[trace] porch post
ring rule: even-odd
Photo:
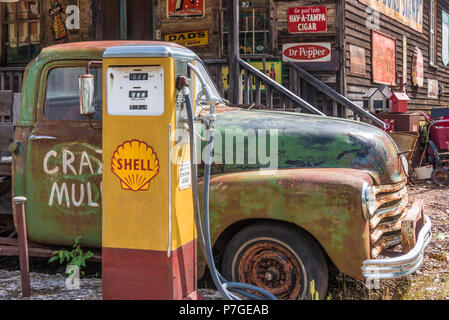
[[[228,95],[228,99],[231,103],[236,104],[242,103],[241,77],[240,73],[240,69],[238,64],[239,52],[239,0],[227,0],[228,14],[228,41],[229,67],[228,78],[229,82]]]
[[[120,0],[120,40],[127,40],[127,0]]]
[[[103,26],[104,22],[103,19],[104,1],[106,0],[99,0],[95,1],[92,1],[92,39],[97,40],[103,40]]]

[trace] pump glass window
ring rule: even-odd
[[[215,85],[215,84],[211,78],[207,69],[201,61],[196,60],[196,66],[197,68],[203,76],[204,79],[206,83],[207,83],[211,90],[212,95],[213,95],[219,100],[221,100],[221,97]],[[202,109],[202,108],[206,106],[202,102],[205,98],[204,94],[202,92],[202,86],[200,81],[198,77],[192,72],[191,73],[191,77],[193,74],[195,81],[195,95],[197,107],[196,112],[197,115]]]
[[[79,75],[85,74],[86,67],[61,67],[52,69],[48,75],[44,111],[44,117],[49,120],[86,120],[89,118],[80,115]],[[100,120],[102,113],[102,77],[100,68],[91,68],[90,72],[94,75],[95,87],[94,103],[96,108],[96,112],[93,118],[95,120]]]

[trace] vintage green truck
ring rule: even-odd
[[[313,279],[321,299],[326,296],[328,281],[328,265],[333,264],[344,274],[359,279],[379,279],[400,277],[414,272],[422,262],[425,247],[431,238],[429,218],[423,214],[423,204],[408,205],[407,192],[407,162],[389,135],[377,128],[367,124],[343,119],[294,113],[221,107],[217,109],[216,136],[224,137],[232,131],[232,142],[249,148],[251,139],[267,142],[265,156],[272,150],[277,151],[272,162],[253,161],[246,156],[239,162],[234,154],[230,162],[224,159],[226,143],[215,145],[215,160],[223,154],[223,161],[214,163],[211,184],[211,233],[217,261],[227,279],[256,284],[283,299],[310,299],[310,284]],[[207,81],[214,86],[200,59],[191,51],[171,43],[129,42],[89,42],[65,44],[45,48],[27,67],[24,76],[19,116],[10,150],[13,156],[12,182],[13,196],[26,196],[26,216],[28,236],[31,241],[51,245],[72,245],[77,236],[82,235],[82,245],[101,248],[102,143],[101,124],[102,93],[101,60],[106,49],[117,45],[141,45],[155,56],[165,48],[176,47],[178,51],[186,50],[202,71]],[[92,122],[79,114],[79,75],[84,74],[88,64],[96,82],[95,104],[97,112]],[[383,256],[388,248],[402,245],[403,254],[391,258]],[[201,277],[205,268],[201,260],[197,269]]]

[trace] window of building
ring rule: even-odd
[[[153,40],[153,12],[154,4],[152,0],[104,0],[103,17],[103,40]]]
[[[21,2],[7,3],[3,4],[2,31],[3,37],[2,41],[4,62],[9,65],[20,64],[26,64],[39,53],[41,48],[40,43],[41,26],[40,19],[40,1],[19,1]]]
[[[270,0],[240,0],[239,17],[239,38],[240,54],[245,55],[254,55],[267,54],[269,50],[269,14]],[[227,0],[223,0],[222,3],[221,17],[222,25],[222,42],[223,54],[227,55],[228,28],[227,17]]]
[[[86,70],[85,66],[83,67],[65,67],[55,68],[51,70],[48,76],[46,94],[44,108],[44,117],[49,120],[87,120],[87,117],[80,115],[79,75],[85,74]],[[94,98],[94,103],[96,108],[96,112],[94,116],[94,120],[100,120],[102,113],[102,79],[101,68],[91,68],[90,71],[94,76],[95,91]]]
[[[437,45],[436,41],[437,19],[437,12],[438,5],[437,0],[430,0],[429,27],[429,64],[433,66],[436,65],[436,49]]]

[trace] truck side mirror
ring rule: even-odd
[[[79,80],[80,102],[80,114],[86,116],[92,116],[96,111],[94,103],[94,76],[91,74],[84,74],[79,76]]]

